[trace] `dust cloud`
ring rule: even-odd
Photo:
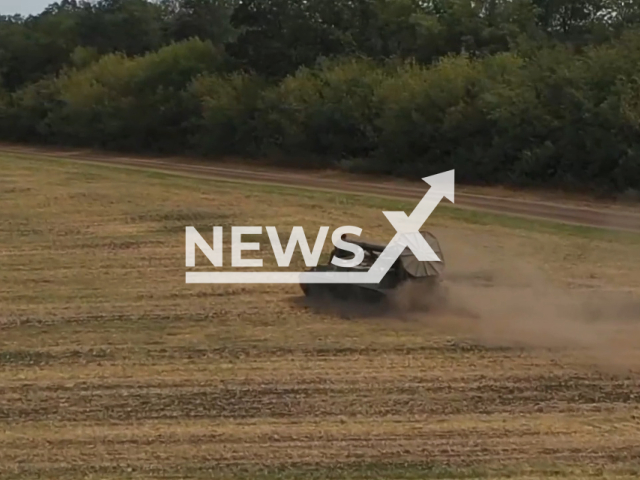
[[[425,298],[424,293],[411,285],[399,290],[392,300],[395,317],[426,324],[446,334],[466,337],[473,342],[493,346],[542,348],[568,352],[605,369],[618,371],[640,369],[640,299],[624,292],[609,292],[595,288],[587,290],[572,289],[552,280],[538,267],[527,262],[501,258],[499,262],[491,262],[489,256],[475,255],[467,249],[459,252],[452,265],[448,265],[443,285],[443,298]]]
[[[389,326],[411,323],[412,328],[423,327],[440,334],[466,340],[479,345],[495,347],[518,347],[550,350],[585,361],[591,365],[616,372],[640,371],[640,298],[632,293],[605,290],[604,286],[589,288],[573,288],[546,273],[543,265],[525,257],[513,239],[471,238],[456,231],[437,232],[437,237],[445,248],[446,266],[442,292],[434,296],[427,296],[420,285],[406,284],[393,294],[386,306],[347,303],[325,298],[315,302],[316,307],[327,313],[349,318],[366,318],[384,322]]]

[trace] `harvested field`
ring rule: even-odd
[[[413,209],[407,202],[190,178],[46,159],[0,156],[0,329],[0,478],[312,478],[316,479],[427,478],[638,478],[640,463],[640,236],[526,221],[449,209],[443,204],[427,222],[446,253],[451,300],[450,308],[430,313],[405,310],[401,301],[391,311],[374,313],[306,304],[297,285],[187,285],[184,281],[184,226],[193,225],[202,232],[214,225],[276,225],[284,242],[291,226],[302,224],[310,237],[321,226],[359,225],[368,238],[386,241],[394,234],[380,210]],[[276,268],[265,233],[262,238],[265,265]],[[301,255],[295,254],[293,267],[303,268]],[[199,255],[196,262],[206,270],[205,256]]]

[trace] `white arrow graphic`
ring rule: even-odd
[[[403,211],[383,212],[383,213],[394,227],[398,233],[410,233],[419,231],[422,226],[438,205],[442,198],[446,198],[453,203],[455,198],[454,194],[455,184],[455,171],[451,170],[446,172],[421,179],[432,187],[421,200],[409,217]]]
[[[400,211],[383,213],[397,232],[369,270],[365,272],[186,272],[186,283],[243,284],[295,284],[299,283],[318,284],[379,283],[405,249],[409,248],[419,261],[441,261],[419,231],[444,197],[454,203],[455,178],[454,169],[443,173],[423,178],[431,187],[409,216]]]
[[[454,200],[455,181],[454,170],[453,170],[421,179],[432,187],[422,199],[409,217],[403,211],[387,212],[382,212],[398,232],[391,243],[395,241],[400,242],[408,246],[419,261],[439,261],[437,256],[419,231],[422,226],[435,209],[443,197],[449,199],[453,204]]]

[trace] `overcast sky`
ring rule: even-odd
[[[22,14],[25,15],[41,13],[48,5],[55,2],[55,0],[0,0],[0,15]]]

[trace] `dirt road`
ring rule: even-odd
[[[339,173],[322,174],[278,169],[262,169],[251,166],[228,166],[224,164],[205,163],[182,158],[156,158],[112,155],[86,150],[58,149],[54,151],[50,149],[0,144],[0,154],[21,154],[57,158],[64,158],[85,162],[104,163],[171,172],[195,176],[227,179],[276,185],[303,187],[311,189],[361,194],[368,194],[401,199],[420,199],[428,187],[419,182],[383,181],[361,181],[362,177]],[[542,219],[571,224],[625,231],[640,232],[640,213],[632,208],[597,208],[573,204],[568,201],[559,201],[551,202],[500,196],[494,196],[465,192],[457,187],[455,207],[463,208],[535,219]]]

